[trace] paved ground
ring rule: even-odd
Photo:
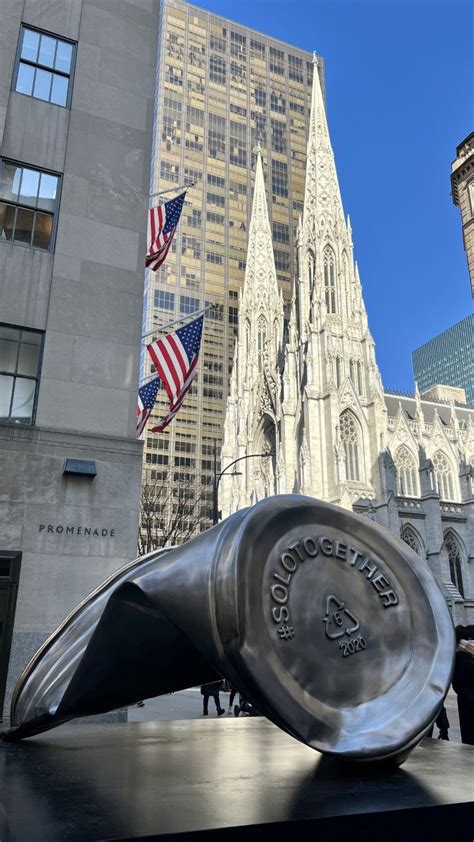
[[[145,701],[145,706],[141,708],[136,706],[129,708],[129,721],[180,720],[202,718],[202,697],[198,687],[185,690]],[[456,697],[451,689],[447,698],[446,705],[450,727],[449,735],[451,740],[460,742],[460,736]],[[215,705],[212,697],[209,702],[209,718],[216,717]],[[229,695],[221,692],[221,706],[228,708]],[[435,726],[434,736],[437,736],[438,730]]]

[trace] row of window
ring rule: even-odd
[[[350,410],[346,410],[339,418],[339,435],[344,450],[346,479],[350,481],[359,481],[363,480],[361,468],[361,451],[362,445],[359,425],[354,415]],[[418,496],[418,469],[415,459],[407,447],[403,445],[396,452],[394,462],[397,473],[397,492],[403,496],[414,497]],[[434,455],[432,460],[434,471],[435,486],[442,500],[451,501],[455,499],[455,483],[453,470],[447,456],[441,451],[437,451]]]
[[[54,239],[61,180],[60,175],[3,159],[0,162],[0,240],[44,250],[51,250]],[[22,25],[15,64],[12,87],[16,92],[66,108],[70,104],[76,45],[69,40],[55,37]],[[0,323],[0,422],[10,422],[18,424],[33,424],[35,416],[44,332],[14,327]]]
[[[175,306],[175,293],[163,290],[154,290],[154,308],[174,312]],[[184,315],[191,314],[200,309],[200,300],[190,296],[180,295],[180,313]],[[224,313],[223,305],[219,305],[208,311],[207,316],[210,321],[223,321]],[[229,325],[238,325],[238,308],[229,305],[228,312]],[[206,307],[212,302],[205,302]]]
[[[454,532],[450,529],[444,533],[443,548],[447,552],[449,563],[451,581],[458,590],[464,599],[465,593],[462,566],[463,568],[462,559],[463,555],[460,542]],[[419,555],[425,558],[425,553],[420,536],[410,524],[405,524],[401,529],[400,535],[401,539]]]

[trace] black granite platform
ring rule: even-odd
[[[425,740],[399,769],[387,770],[342,766],[290,738],[264,719],[214,719],[115,725],[69,725],[19,744],[0,743],[0,842],[93,842],[97,840],[168,839],[252,840],[256,839],[327,840],[346,842],[377,839],[381,842],[442,839],[446,842],[472,842],[474,835],[474,748],[435,740]]]

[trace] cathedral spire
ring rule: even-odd
[[[246,268],[241,305],[241,312],[250,313],[256,309],[263,311],[265,299],[270,303],[279,300],[279,296],[272,242],[272,234],[269,220],[260,143],[258,143],[256,153],[255,178],[254,191],[249,233]]]
[[[319,60],[314,52],[313,63],[313,76],[309,133],[307,147],[307,162],[303,219],[303,226],[307,234],[316,229],[316,222],[320,221],[321,213],[327,212],[332,214],[334,210],[345,228],[345,223],[334,157],[330,139],[319,73]]]

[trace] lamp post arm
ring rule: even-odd
[[[236,459],[227,465],[220,473],[217,478],[217,488],[218,488],[220,480],[225,473],[232,467],[239,462],[250,458],[259,457],[264,458],[272,456],[273,452],[268,453],[258,453],[245,455]]]

